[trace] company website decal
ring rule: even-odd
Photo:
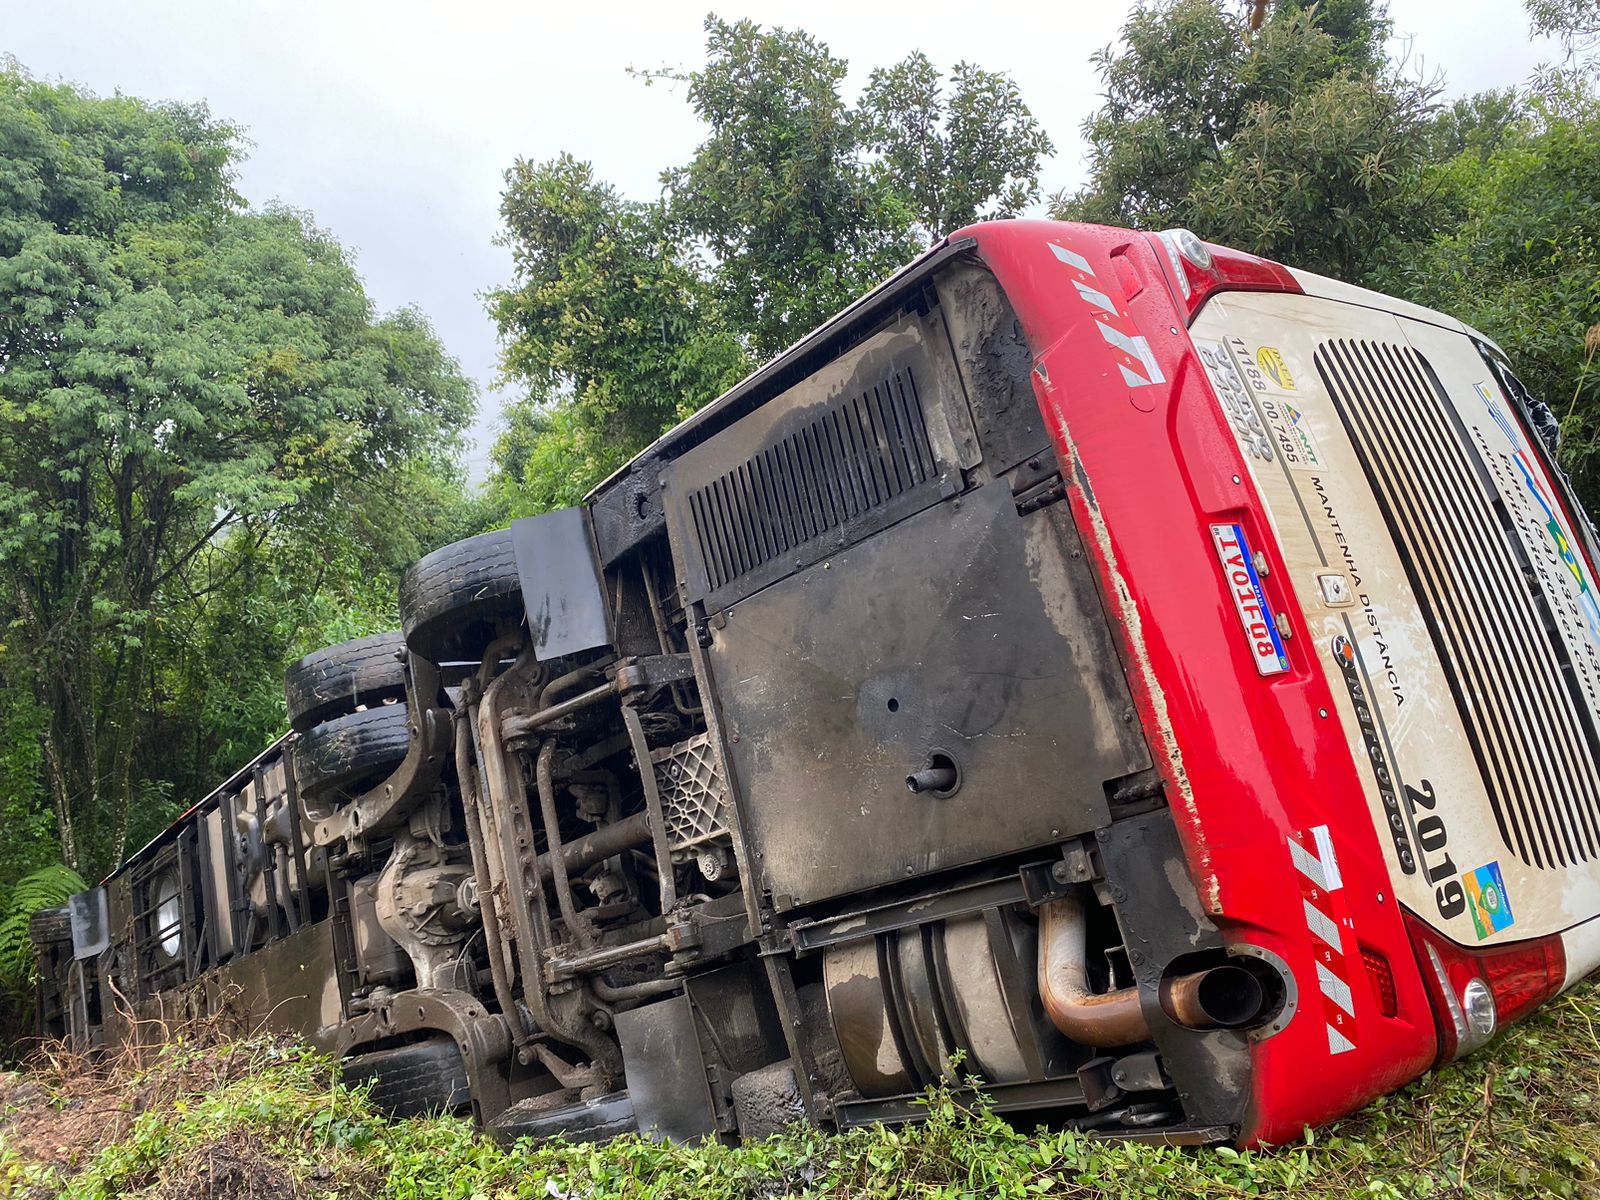
[[[1356,646],[1352,637],[1339,633],[1333,639],[1331,646],[1332,656],[1348,693],[1356,723],[1372,769],[1399,865],[1406,875],[1416,874],[1416,857],[1400,795],[1401,782],[1391,762],[1380,729],[1379,719],[1369,699]]]

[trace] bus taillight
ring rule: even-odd
[[[1228,290],[1303,292],[1302,287],[1289,270],[1277,263],[1254,255],[1204,242],[1188,229],[1171,229],[1151,236],[1158,246],[1173,288],[1174,298],[1190,318],[1197,312],[1213,292]]]
[[[1502,1026],[1519,1019],[1561,990],[1566,974],[1565,952],[1559,934],[1481,950],[1469,950],[1444,938],[1408,913],[1405,919],[1438,1020],[1441,1044],[1440,1061],[1450,1061],[1481,1046]]]

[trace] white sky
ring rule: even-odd
[[[516,158],[545,159],[564,149],[594,162],[598,174],[639,199],[655,195],[660,170],[685,161],[702,135],[680,88],[644,87],[625,68],[699,64],[703,57],[702,19],[712,0],[549,4],[536,0],[459,0],[454,4],[382,0],[0,0],[0,53],[13,53],[34,75],[153,99],[206,100],[214,113],[243,125],[255,147],[240,173],[241,190],[253,204],[277,199],[310,212],[348,248],[381,310],[416,303],[483,391],[469,466],[480,477],[498,414],[495,334],[478,296],[511,277],[508,253],[493,244],[503,170]],[[872,69],[920,48],[943,68],[963,59],[1010,72],[1058,148],[1042,174],[1045,192],[1074,187],[1083,179],[1081,121],[1094,105],[1099,85],[1087,57],[1114,39],[1128,5],[1020,2],[883,4],[829,0],[759,4],[725,2],[714,6],[719,15],[807,29],[851,61],[853,87]],[[1520,0],[1391,0],[1390,13],[1417,66],[1444,72],[1450,95],[1524,82],[1539,62],[1558,57],[1550,42],[1532,43]]]

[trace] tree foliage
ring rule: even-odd
[[[746,334],[759,358],[775,354],[893,270],[915,251],[911,209],[886,174],[874,171],[866,158],[867,124],[845,103],[840,90],[849,64],[804,31],[765,30],[751,21],[727,22],[712,15],[706,22],[708,62],[698,70],[673,76],[686,83],[689,102],[709,131],[688,165],[667,172],[673,218],[708,248],[715,260],[715,277],[731,318]]]
[[[1562,103],[1539,95],[1508,120],[1499,120],[1502,97],[1491,102],[1497,120],[1484,138],[1465,137],[1461,151],[1436,165],[1434,179],[1443,214],[1437,234],[1398,248],[1375,283],[1458,316],[1501,343],[1524,382],[1550,405],[1562,423],[1562,457],[1592,512],[1600,510],[1600,374],[1595,361],[1600,345],[1600,98],[1584,88],[1568,92]]]
[[[508,407],[488,489],[492,510],[507,517],[570,503],[656,436],[731,384],[751,363],[773,356],[951,229],[984,217],[1015,214],[1037,197],[1040,164],[1053,148],[1009,77],[962,62],[946,77],[920,52],[873,73],[855,105],[842,92],[849,64],[809,33],[711,17],[705,20],[707,59],[700,68],[640,73],[646,83],[680,86],[707,133],[688,163],[664,171],[660,203],[624,199],[571,155],[536,165],[519,161],[507,174],[501,211],[516,278],[487,298],[502,339],[504,374],[525,392]]]
[[[535,511],[570,503],[663,429],[733,383],[747,366],[744,347],[724,319],[718,296],[667,220],[662,206],[628,201],[594,177],[591,166],[564,155],[543,164],[520,161],[507,172],[501,210],[516,269],[514,285],[491,293],[488,304],[504,340],[503,370],[528,391],[508,412],[508,431],[494,449],[493,500],[508,511]]]
[[[190,644],[178,633],[275,538],[329,539],[324,519],[384,474],[447,455],[472,409],[472,390],[416,312],[378,318],[340,247],[305,216],[288,210],[247,211],[231,185],[239,135],[200,106],[152,105],[127,97],[103,99],[11,71],[0,74],[0,472],[0,614],[6,630],[5,690],[27,687],[44,719],[42,769],[66,861],[90,869],[114,862],[128,841],[140,796],[160,796],[176,774],[163,751],[172,646]]]
[[[1039,197],[1039,164],[1055,151],[1052,142],[1024,103],[1016,83],[1007,75],[961,61],[952,71],[947,86],[936,66],[919,51],[893,66],[873,70],[859,105],[868,147],[879,157],[876,167],[892,191],[909,202],[920,239],[927,242],[980,219],[1018,216]]]
[[[1243,38],[1238,14],[1221,0],[1161,0],[1134,10],[1123,31],[1124,45],[1095,55],[1105,90],[1103,106],[1084,123],[1090,146],[1091,182],[1078,195],[1054,197],[1056,215],[1147,228],[1186,225],[1215,240],[1349,279],[1359,279],[1375,264],[1374,249],[1390,238],[1417,234],[1429,227],[1423,182],[1436,86],[1409,78],[1383,55],[1389,24],[1367,0],[1343,0],[1330,6],[1281,4],[1254,38]]]

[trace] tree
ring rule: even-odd
[[[937,68],[919,51],[893,66],[873,70],[859,105],[867,147],[879,156],[878,167],[890,188],[907,202],[924,243],[980,219],[1015,216],[1038,199],[1040,161],[1054,152],[1053,144],[1021,98],[1020,90],[1010,77],[962,61],[952,70],[948,92]]]
[[[515,265],[514,284],[489,294],[489,309],[501,333],[504,374],[528,389],[525,398],[507,408],[508,428],[495,447],[491,495],[507,516],[574,503],[584,492],[662,431],[735,382],[748,366],[744,349],[724,318],[716,295],[660,206],[624,200],[611,186],[596,180],[591,166],[564,155],[541,165],[520,161],[507,173],[501,212]]]
[[[930,238],[981,217],[1014,213],[1037,196],[1039,162],[1052,148],[1007,76],[960,63],[948,80],[920,53],[874,73],[858,106],[849,106],[840,91],[848,65],[809,33],[707,18],[707,62],[701,70],[641,72],[646,83],[679,82],[709,131],[689,164],[665,173],[663,199],[652,205],[625,199],[570,155],[537,165],[519,161],[507,174],[501,213],[517,271],[511,284],[486,298],[501,333],[505,377],[527,391],[505,409],[506,427],[494,450],[488,490],[491,510],[508,517],[571,503],[663,431],[732,384],[751,362],[774,355],[911,258]]]
[[[1422,182],[1436,85],[1406,79],[1382,54],[1388,24],[1366,0],[1345,0],[1329,8],[1281,4],[1254,39],[1244,37],[1239,18],[1218,0],[1162,0],[1135,10],[1123,30],[1125,47],[1094,56],[1106,88],[1103,106],[1084,123],[1090,143],[1091,184],[1077,195],[1053,198],[1055,214],[1136,227],[1192,226],[1204,236],[1357,280],[1373,267],[1388,239],[1416,235],[1429,221]]]
[[[1600,98],[1583,89],[1556,103],[1546,96],[1534,96],[1530,107],[1500,125],[1485,149],[1469,139],[1459,153],[1434,167],[1431,183],[1439,194],[1445,215],[1436,233],[1398,249],[1377,282],[1389,290],[1456,315],[1501,343],[1524,382],[1548,403],[1562,423],[1561,457],[1591,512],[1600,511],[1600,328]]]
[[[43,718],[43,765],[63,854],[72,866],[98,870],[121,857],[140,790],[159,775],[166,747],[149,740],[162,641],[175,614],[209,597],[235,577],[214,572],[218,547],[243,537],[262,547],[278,530],[314,529],[318,514],[380,475],[449,448],[472,409],[472,389],[414,312],[376,319],[359,281],[334,240],[292,211],[247,212],[231,185],[238,135],[200,106],[152,105],[128,97],[103,99],[0,71],[0,471],[0,617],[17,660],[0,684],[29,687]]]
[[[868,168],[864,122],[843,100],[840,89],[848,64],[804,31],[765,30],[751,21],[727,22],[713,15],[706,20],[708,62],[699,71],[664,73],[687,84],[689,102],[710,131],[688,165],[666,173],[673,219],[709,249],[728,316],[748,337],[758,358],[771,357],[915,254],[911,206],[893,189],[887,176]]]
[[[1534,33],[1558,37],[1570,59],[1579,58],[1600,47],[1600,0],[1525,0]]]

